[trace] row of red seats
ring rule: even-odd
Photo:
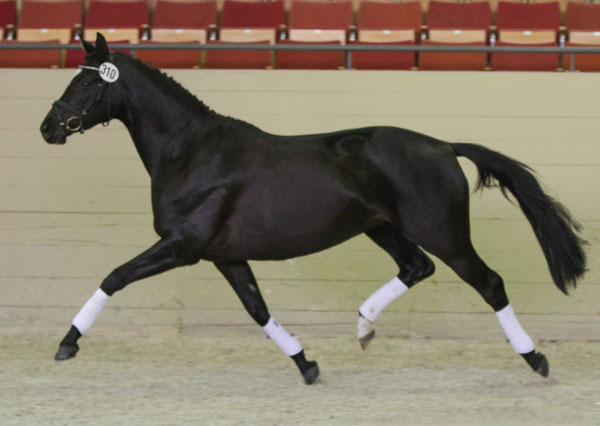
[[[155,29],[208,29],[217,25],[217,4],[215,0],[157,0],[154,9],[150,10],[148,0],[89,0],[85,23],[87,28],[143,29],[151,26]],[[18,26],[22,29],[70,29],[83,27],[81,0],[23,0]],[[351,1],[312,1],[294,0],[289,13],[289,27],[299,29],[346,29],[354,24],[354,15]],[[267,28],[276,29],[284,26],[286,22],[284,4],[282,0],[269,1],[225,0],[222,9],[220,26],[224,28]],[[357,15],[357,27],[382,28],[421,28],[422,14],[420,1],[394,2],[362,0]],[[463,27],[488,28],[492,22],[490,4],[486,1],[476,1],[462,4],[433,1],[427,12],[426,24],[432,27],[458,28]],[[559,3],[550,1],[542,4],[499,2],[497,23],[498,27],[534,28],[560,25]],[[567,6],[566,27],[596,29],[600,26],[597,4],[591,3],[570,2]],[[16,0],[0,0],[0,35],[7,28],[16,26]],[[133,34],[132,41],[136,41]]]
[[[323,2],[296,0],[292,2],[286,28],[284,1],[255,2],[224,0],[218,35],[214,30],[217,19],[217,9],[215,0],[184,2],[157,0],[154,10],[150,40],[141,42],[238,43],[343,43],[383,44],[440,44],[485,45],[490,39],[491,10],[488,2],[460,3],[430,2],[426,21],[428,33],[423,33],[421,3],[417,1],[401,2],[378,2],[363,0],[358,10],[356,28],[349,31],[355,20],[351,1]],[[540,3],[517,3],[499,2],[497,11],[496,28],[491,42],[497,45],[541,45],[556,46],[559,41],[560,13],[558,2]],[[77,25],[76,15],[81,17],[80,0],[48,1],[24,0],[16,39],[21,41],[58,40],[64,43],[71,39],[70,28]],[[146,0],[114,2],[91,0],[87,10],[85,37],[93,40],[96,31],[101,30],[110,41],[139,42],[141,28],[147,26],[149,9]],[[414,53],[356,52],[352,55],[355,68],[404,69],[418,66],[425,69],[485,69],[488,65],[488,55],[481,53],[421,53],[417,64]],[[199,51],[137,51],[142,59],[161,67],[261,68],[273,65],[272,53],[265,51],[207,51],[203,61]],[[568,43],[578,45],[600,45],[600,4],[568,3],[566,21]],[[277,52],[277,68],[334,68],[343,66],[343,54],[339,52]],[[552,70],[560,67],[559,55],[493,54],[491,62],[492,69],[515,69]],[[577,55],[577,68],[583,70],[600,70],[600,55]],[[0,66],[8,64],[0,58]],[[67,66],[78,63],[73,59]]]

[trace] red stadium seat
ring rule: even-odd
[[[427,28],[460,29],[489,29],[491,22],[491,11],[490,4],[486,1],[478,1],[470,3],[457,3],[432,0],[429,4],[427,18]]]
[[[353,23],[354,15],[352,2],[348,0],[336,1],[320,1],[292,0],[288,18],[288,39],[281,43],[294,44],[306,43],[315,44],[346,44],[347,34]],[[279,51],[276,56],[276,67],[281,68],[308,69],[312,68],[325,69],[336,69],[344,66],[344,55],[342,51]]]
[[[499,31],[510,30],[538,30],[557,29],[560,24],[560,12],[559,3],[556,1],[537,3],[517,3],[504,1],[500,1],[498,5],[496,17],[496,25]]]
[[[285,23],[285,10],[283,0],[265,1],[255,1],[225,0],[223,6],[221,14],[220,27],[225,28],[243,29],[250,28],[270,28],[276,30],[280,30]]]
[[[273,60],[273,53],[269,50],[252,51],[244,50],[210,50],[205,52],[204,68],[217,69],[263,69],[272,68]],[[246,43],[259,44],[272,44],[271,40],[263,40],[251,40]],[[212,41],[209,43],[222,43],[231,44],[233,41]],[[238,38],[235,42],[242,44]]]
[[[17,40],[34,42],[38,41],[59,40],[60,43],[66,44],[72,39],[74,32],[81,29],[82,15],[81,2],[78,0],[61,0],[53,1],[23,0],[19,21],[19,27],[17,31]],[[61,66],[64,61],[65,51],[61,51]]]
[[[276,68],[283,69],[318,69],[329,70],[340,69],[344,67],[344,55],[342,51],[276,51]],[[318,42],[312,41],[311,44],[322,44],[337,45],[342,44],[338,41],[334,41]],[[301,41],[283,40],[280,44],[301,44],[306,42]]]
[[[149,8],[147,0],[120,1],[94,0],[90,0],[86,13],[84,38],[87,40],[95,40],[97,31],[101,31],[108,41],[123,40],[127,40],[132,43],[138,43],[140,31],[149,25]]]
[[[11,50],[0,49],[0,68],[56,68],[60,66],[61,60],[61,50],[56,50],[43,49],[37,50],[25,49]],[[6,40],[1,43],[19,44],[23,45],[33,42],[19,41],[10,41]],[[47,40],[45,41],[37,41],[32,43],[60,43],[60,40]]]
[[[165,50],[159,49],[153,50],[141,49],[136,51],[135,56],[143,62],[159,68],[182,69],[200,68],[201,62],[201,50]],[[151,41],[141,41],[140,44],[161,44],[161,42]],[[177,40],[177,43],[199,44],[197,41],[185,41]]]
[[[345,0],[338,1],[312,0],[293,0],[289,11],[288,24],[290,29],[340,29],[347,30],[353,23],[353,6],[351,1]]]
[[[415,52],[369,51],[354,51],[352,54],[352,67],[361,70],[407,70],[415,67]],[[397,41],[389,42],[379,41],[373,42],[365,41],[363,36],[363,40],[352,42],[352,44],[363,45],[388,45],[392,46],[401,45],[413,45],[413,41]]]
[[[567,4],[566,15],[566,24],[567,30],[582,30],[595,31],[600,28],[600,4],[596,3],[588,3],[570,2]]]
[[[417,44],[422,24],[422,16],[421,3],[417,1],[403,2],[382,2],[365,0],[360,3],[357,22],[357,44]],[[359,69],[412,69],[415,65],[415,52],[359,52],[352,53],[352,63],[354,68]]]
[[[442,70],[451,71],[484,70],[487,66],[487,54],[478,52],[421,52],[419,59],[419,69],[424,70]],[[434,45],[447,46],[450,44],[458,44],[454,41],[442,42],[430,40],[424,40],[421,44],[426,45],[436,46]],[[461,42],[460,45],[465,46],[485,46],[486,42]]]
[[[491,10],[488,2],[456,3],[434,1],[430,1],[427,20],[428,34],[428,39],[421,42],[425,45],[460,45],[483,46],[487,44],[487,36],[491,22]],[[419,69],[428,70],[484,70],[487,65],[487,54],[476,52],[421,52],[419,56]]]
[[[566,25],[568,41],[566,46],[600,46],[600,4],[596,3],[579,3],[571,2],[567,4],[566,17]],[[600,71],[600,54],[576,54],[575,57],[575,62],[574,69],[581,71]],[[570,69],[572,56],[569,53],[564,56],[564,69]]]
[[[19,20],[19,24],[16,36],[17,40],[23,42],[46,42],[67,43],[71,40],[74,31],[81,28],[82,16],[81,2],[77,0],[58,0],[54,1],[23,0]],[[55,67],[64,65],[65,50],[45,51],[30,51],[30,55],[36,55],[40,67]],[[26,56],[25,50],[16,55]]]
[[[37,29],[41,28],[52,29],[67,29],[72,30],[76,28],[80,28],[82,23],[82,9],[80,0],[57,0],[55,1],[23,0],[19,20],[19,29]]]
[[[493,70],[512,71],[554,71],[559,69],[559,54],[535,54],[517,53],[513,54],[503,53],[494,53],[492,57],[491,65]],[[496,46],[507,46],[524,45],[527,43],[521,42],[511,43],[497,42]],[[555,47],[557,43],[535,43],[536,46],[543,47]]]
[[[499,1],[496,17],[496,24],[498,31],[498,46],[517,46],[521,45],[552,46],[558,46],[557,37],[560,24],[560,10],[558,2],[534,3],[515,3]],[[493,53],[491,57],[491,67],[495,70],[550,71],[560,69],[559,54]]]
[[[182,1],[174,0],[157,0],[153,9],[152,29],[195,29],[208,31],[212,27],[216,26],[217,20],[217,5],[215,0]]]
[[[221,15],[219,37],[219,41],[223,43],[265,43],[274,44],[285,24],[285,10],[283,0],[250,2],[235,0],[225,0]],[[273,62],[273,51],[234,51],[230,50],[226,51],[210,50],[205,53],[205,68],[244,68],[257,69],[272,68]]]
[[[217,6],[215,0],[182,1],[176,0],[157,0],[154,7],[151,34],[151,40],[143,43],[188,43],[193,44],[206,43],[210,31],[216,28],[217,16]],[[198,68],[201,64],[201,50],[160,50],[136,50],[136,57],[143,61],[160,68]]]
[[[391,29],[412,29],[417,33],[421,30],[422,20],[422,15],[421,4],[419,1],[397,2],[387,2],[364,0],[360,2],[357,17],[357,29],[362,30]]]

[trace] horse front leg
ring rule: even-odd
[[[304,378],[306,384],[313,384],[317,379],[319,375],[319,368],[316,362],[306,360],[302,347],[296,338],[292,336],[269,314],[268,309],[263,299],[254,276],[247,262],[223,263],[215,262],[215,265],[228,281],[242,302],[249,315],[261,326],[266,333],[280,348],[284,353],[292,358],[296,364]]]
[[[162,239],[149,249],[116,269],[104,279],[100,287],[84,305],[75,317],[68,333],[60,343],[59,348],[55,356],[55,360],[60,361],[66,360],[74,357],[79,349],[77,341],[93,324],[107,302],[113,294],[133,282],[181,266],[195,263],[199,260],[199,256],[192,255],[191,244],[186,243],[185,239],[174,237]]]

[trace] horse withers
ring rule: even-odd
[[[151,180],[154,227],[160,239],[152,247],[110,273],[77,314],[54,359],[65,360],[74,357],[79,349],[77,340],[88,330],[112,295],[130,283],[178,267],[204,260],[213,262],[233,288],[251,317],[262,327],[270,338],[295,361],[307,384],[314,383],[319,375],[318,363],[306,360],[301,344],[270,315],[247,261],[252,260],[279,260],[321,251],[363,233],[394,258],[400,273],[368,298],[359,308],[358,339],[365,349],[374,335],[374,321],[389,302],[434,273],[434,265],[426,251],[445,262],[489,303],[516,352],[522,355],[533,370],[547,377],[549,369],[546,357],[535,350],[534,343],[519,324],[506,294],[502,278],[485,264],[472,245],[470,236],[468,183],[456,158],[463,156],[475,163],[479,173],[478,188],[497,186],[513,194],[531,225],[547,260],[553,281],[564,294],[584,275],[586,260],[577,224],[563,206],[545,193],[527,166],[479,145],[444,142],[412,131],[390,127],[372,127],[293,137],[269,134],[248,123],[217,114],[165,74],[123,54],[110,52],[101,33],[94,44],[82,41],[86,54],[85,63],[45,118],[40,128],[46,142],[60,145],[72,134],[118,118],[126,126]]]

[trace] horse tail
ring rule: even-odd
[[[476,190],[498,186],[508,200],[507,188],[517,200],[521,208],[531,225],[545,256],[552,278],[556,285],[563,293],[568,294],[568,287],[576,288],[577,280],[583,277],[586,270],[586,255],[582,246],[586,243],[579,235],[581,227],[571,216],[566,207],[545,193],[530,167],[504,155],[476,144],[454,143],[452,147],[458,156],[463,156],[475,163],[479,173],[479,179],[476,186]]]

